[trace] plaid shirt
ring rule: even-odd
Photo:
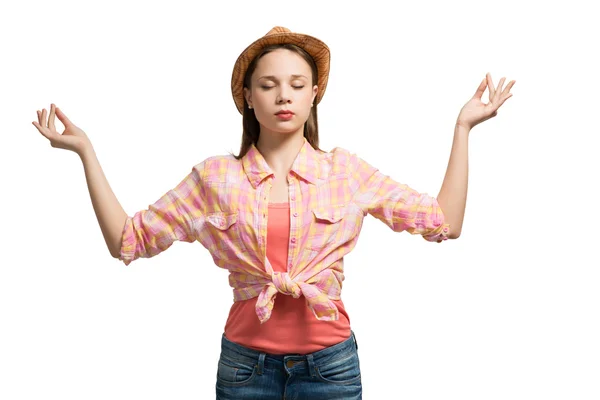
[[[331,300],[339,300],[343,281],[343,257],[355,247],[366,213],[380,220],[396,232],[406,231],[412,234],[420,234],[426,240],[439,243],[448,238],[449,226],[436,199],[393,180],[348,150],[337,147],[328,153],[317,151],[305,140],[288,174],[290,214],[290,236],[286,273],[274,271],[266,255],[268,206],[274,173],[254,144],[240,161],[229,155],[210,157],[193,167],[191,172],[173,189],[167,192],[146,210],[139,211],[132,217],[128,217],[124,226],[119,259],[127,265],[139,257],[149,258],[169,248],[174,241],[199,242],[209,251],[216,265],[230,271],[229,280],[235,302],[257,297],[256,312],[261,324],[269,319],[277,292],[297,297],[304,295],[310,308],[318,320],[338,320],[338,309]]]

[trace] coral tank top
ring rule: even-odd
[[[278,292],[270,319],[261,325],[255,310],[256,298],[234,302],[230,310],[224,333],[227,339],[246,347],[272,354],[308,354],[325,348],[341,342],[349,338],[351,334],[349,317],[344,307],[342,300],[333,300],[339,311],[339,319],[335,321],[321,321],[317,319],[307,305],[304,296],[297,298]],[[267,224],[267,257],[271,263],[274,271],[286,272],[290,231],[290,212],[288,203],[269,203],[269,216]]]

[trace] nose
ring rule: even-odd
[[[291,103],[291,96],[289,91],[290,90],[281,86],[277,98],[277,102],[278,104],[287,103]]]

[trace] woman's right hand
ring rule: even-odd
[[[91,144],[85,132],[73,124],[62,111],[53,104],[51,104],[49,120],[46,122],[46,109],[37,112],[38,116],[38,122],[32,121],[33,125],[38,129],[40,133],[50,141],[50,145],[55,148],[60,148],[73,151],[80,155],[86,147]],[[54,118],[55,114],[65,127],[65,131],[61,134],[56,130]]]

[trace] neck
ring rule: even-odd
[[[278,172],[287,175],[293,164],[304,142],[303,129],[293,133],[277,133],[261,131],[256,147],[265,159],[267,163],[274,172]]]

